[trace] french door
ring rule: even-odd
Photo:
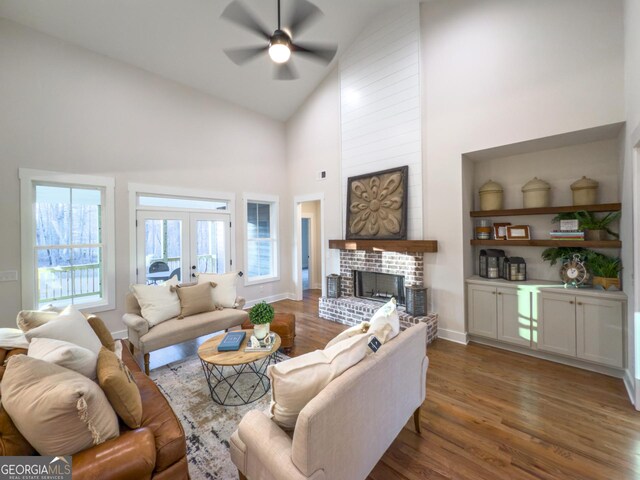
[[[230,250],[231,238],[229,215],[191,212],[138,210],[136,219],[137,239],[137,283],[155,284],[175,276],[182,283],[194,282],[198,273],[223,273],[229,270],[231,266]]]

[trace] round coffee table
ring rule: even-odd
[[[253,335],[253,330],[242,330],[247,333],[238,351],[220,352],[216,349],[226,334],[218,335],[204,342],[198,349],[198,353],[209,388],[212,400],[216,403],[226,406],[235,406],[246,405],[256,401],[261,398],[269,391],[270,382],[266,374],[267,367],[276,360],[276,355],[281,343],[280,337],[276,334],[271,351],[262,352],[245,352],[249,338]],[[239,379],[243,380],[238,384]]]

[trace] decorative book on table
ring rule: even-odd
[[[218,346],[218,351],[235,351],[239,350],[242,343],[247,333],[243,331],[228,332]]]

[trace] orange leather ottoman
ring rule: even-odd
[[[270,330],[278,334],[281,338],[281,348],[285,353],[289,353],[294,344],[295,330],[295,315],[291,313],[276,313],[270,326]],[[242,329],[253,329],[253,324],[248,320],[242,324]]]

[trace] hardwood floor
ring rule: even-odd
[[[631,406],[621,380],[590,372],[476,344],[465,346],[437,339],[428,349],[430,364],[427,376],[427,397],[421,409],[422,434],[416,434],[412,417],[370,475],[368,480],[467,479],[479,480],[544,479],[640,479],[640,414]],[[299,355],[321,347],[345,327],[317,317],[318,291],[309,291],[302,302],[283,301],[273,304],[277,312],[295,312],[297,337],[292,355]],[[203,339],[174,348],[168,357],[193,354]],[[155,353],[156,363],[167,363],[167,352]]]

